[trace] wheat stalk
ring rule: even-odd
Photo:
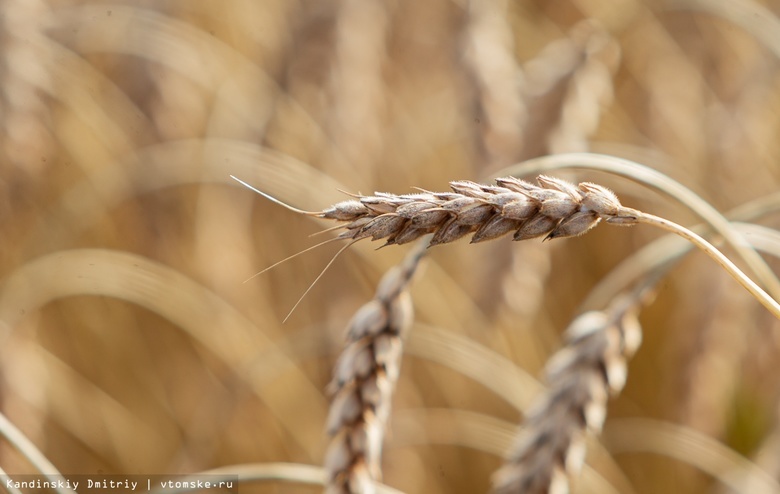
[[[331,386],[333,398],[326,429],[332,438],[325,457],[325,467],[328,473],[327,494],[344,494],[348,493],[373,494],[375,490],[374,481],[381,479],[380,458],[385,426],[390,413],[391,396],[399,374],[404,335],[412,325],[413,311],[408,289],[411,280],[425,251],[425,244],[411,252],[403,262],[386,273],[380,282],[374,298],[358,310],[349,324],[347,334],[347,343],[336,365]]]
[[[606,414],[606,403],[609,396],[621,392],[626,380],[626,362],[641,343],[641,331],[635,310],[637,306],[635,298],[623,297],[617,299],[608,310],[586,312],[575,319],[567,330],[567,345],[552,357],[545,368],[550,387],[540,402],[531,409],[506,464],[494,474],[494,493],[499,494],[519,493],[530,494],[561,494],[569,492],[569,477],[579,472],[584,461],[585,445],[584,441],[587,433],[600,433]]]

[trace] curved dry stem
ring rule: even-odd
[[[171,268],[141,256],[104,249],[74,249],[55,253],[27,263],[6,277],[0,287],[0,320],[13,330],[25,314],[29,314],[51,301],[74,295],[94,295],[111,297],[137,304],[171,321],[219,358],[227,367],[247,381],[250,388],[269,408],[289,432],[291,437],[311,456],[315,456],[312,438],[317,437],[316,418],[325,416],[325,405],[321,392],[299,368],[291,364],[290,371],[296,391],[296,398],[268,391],[269,383],[250,370],[257,351],[272,350],[276,347],[269,337],[254,324],[221,297]],[[314,420],[306,424],[298,423],[291,411],[297,407],[298,399],[304,399],[308,404],[308,412]],[[282,362],[290,360],[277,349],[274,355]],[[225,328],[218,332],[213,328]]]
[[[713,227],[746,263],[754,274],[775,298],[780,299],[780,282],[766,263],[754,250],[747,248],[741,238],[730,226],[729,221],[709,204],[689,189],[664,174],[645,166],[626,159],[591,153],[568,153],[537,158],[500,170],[497,174],[507,174],[525,176],[564,168],[598,170],[625,177],[657,190],[675,199],[698,215]]]
[[[3,376],[7,384],[3,394],[25,402],[27,407],[45,414],[48,420],[98,455],[104,458],[110,458],[118,471],[143,468],[136,459],[127,461],[116,453],[116,445],[120,444],[127,450],[144,451],[144,464],[149,465],[167,461],[166,449],[154,445],[165,444],[170,436],[166,432],[162,432],[112,396],[83,373],[42,346],[23,337],[15,337],[2,357]],[[100,429],[93,427],[97,422],[104,425]],[[82,403],[89,403],[89,407],[82,407]],[[160,399],[156,396],[149,401]]]
[[[393,419],[393,429],[398,440],[394,443],[401,446],[434,445],[456,445],[499,456],[504,455],[511,446],[516,432],[516,425],[490,416],[472,411],[448,408],[402,409]],[[636,494],[635,490],[615,463],[601,464],[598,469],[588,465],[584,466],[581,479],[582,492],[597,492],[603,494]],[[600,446],[593,440],[594,445]]]
[[[626,290],[633,284],[641,280],[647,286],[651,286],[659,279],[683,256],[696,247],[675,234],[669,234],[643,247],[609,272],[588,294],[585,300],[581,303],[579,312],[596,309],[606,306],[616,295]],[[775,257],[780,257],[780,253],[766,237],[774,237],[773,232],[777,232],[751,223],[745,223],[780,211],[780,191],[756,199],[736,207],[725,215],[732,227],[755,249]],[[711,234],[712,230],[706,223],[689,228],[699,235]]]
[[[11,483],[6,483],[5,489],[8,494],[25,494],[21,490],[17,488]],[[12,478],[4,469],[0,468],[0,476],[6,479],[12,480]]]
[[[0,413],[0,434],[4,437],[40,472],[49,480],[52,481],[58,494],[74,494],[74,491],[61,486],[65,479],[59,471],[27,437],[18,429],[12,424],[4,414]]]
[[[524,413],[531,405],[535,397],[544,391],[544,386],[527,371],[497,352],[471,339],[439,327],[432,326],[417,322],[410,336],[406,352],[411,355],[440,364],[468,377],[496,394],[517,410]]]
[[[636,217],[638,222],[653,225],[676,234],[692,243],[707,254],[737,281],[776,317],[780,320],[780,304],[769,295],[751,279],[740,270],[736,265],[705,239],[692,231],[673,222],[657,216],[637,211]]]
[[[780,484],[754,463],[717,440],[688,427],[649,419],[621,419],[614,422],[605,430],[604,439],[612,452],[616,454],[625,453],[650,452],[669,457],[693,466],[717,479],[725,485],[736,489],[740,492],[760,493],[765,494],[780,492]],[[756,490],[743,491],[741,479],[749,479],[751,487]]]
[[[624,291],[633,284],[639,282],[648,287],[655,285],[683,256],[691,252],[697,246],[674,234],[669,234],[643,247],[612,270],[589,292],[586,298],[580,305],[580,312],[599,308],[604,306],[618,294]],[[778,231],[750,223],[732,222],[733,228],[741,234],[746,235],[745,239],[756,250],[774,257],[780,257],[780,249],[776,246]],[[694,232],[704,230],[701,228],[693,228]]]

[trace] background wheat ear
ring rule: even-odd
[[[401,264],[392,268],[382,277],[373,299],[359,309],[348,324],[345,347],[336,364],[329,389],[333,397],[327,423],[327,432],[332,437],[325,458],[325,466],[329,476],[326,490],[327,494],[372,494],[376,491],[372,481],[381,480],[381,454],[386,424],[390,415],[392,394],[399,375],[404,337],[413,323],[413,309],[409,289],[412,278],[419,268],[430,238],[425,238],[410,252]]]
[[[585,440],[588,434],[600,434],[606,415],[607,399],[619,393],[625,385],[627,373],[627,359],[631,357],[641,343],[642,335],[637,316],[637,306],[628,297],[620,297],[607,310],[586,312],[574,319],[566,331],[566,345],[547,362],[546,373],[549,388],[528,413],[507,461],[495,474],[493,492],[497,494],[564,494],[570,491],[570,479],[580,472],[585,456]]]

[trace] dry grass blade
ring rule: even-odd
[[[780,492],[780,485],[777,480],[760,467],[724,444],[691,428],[665,422],[647,419],[621,419],[614,422],[605,430],[604,439],[610,450],[616,454],[627,453],[649,452],[666,456],[694,466],[702,471],[707,473],[735,492],[773,494]]]
[[[504,454],[512,444],[516,429],[514,424],[472,411],[448,408],[447,409],[428,408],[400,410],[393,418],[394,445],[403,446],[421,444],[455,444],[500,456]],[[635,490],[617,471],[616,465],[607,471],[602,464],[599,470],[585,464],[581,480],[582,492],[597,492],[603,494],[634,494]]]
[[[48,480],[52,481],[52,485],[57,486],[54,490],[59,494],[74,494],[71,489],[61,486],[61,482],[65,479],[57,469],[41,452],[17,427],[12,424],[4,414],[0,413],[0,434],[7,440],[35,466]]]
[[[626,380],[626,361],[640,345],[641,331],[636,315],[634,302],[623,298],[615,301],[613,306],[604,311],[586,312],[575,319],[567,330],[568,345],[551,358],[546,369],[549,386],[548,392],[529,413],[509,459],[494,476],[494,492],[498,494],[522,493],[527,494],[560,494],[569,492],[569,478],[581,470],[584,459],[586,433],[600,433],[606,414],[606,403],[609,396],[621,392]]]
[[[175,323],[196,341],[219,357],[236,375],[248,380],[248,385],[274,411],[274,415],[290,432],[292,438],[304,448],[311,457],[315,456],[313,438],[318,436],[313,424],[294,424],[291,411],[297,409],[305,402],[311,417],[325,416],[322,394],[298,368],[291,366],[291,375],[294,379],[295,395],[274,395],[268,392],[269,383],[255,377],[249,370],[258,351],[275,348],[273,342],[246,317],[214,293],[169,267],[152,261],[145,257],[103,249],[78,249],[58,252],[23,265],[4,279],[0,291],[0,320],[11,329],[20,324],[24,314],[33,312],[51,301],[75,295],[94,295],[112,297],[139,305]],[[282,364],[289,360],[280,352],[276,352]],[[226,328],[216,333],[213,328]]]
[[[331,494],[352,493],[368,494],[376,492],[373,481],[381,479],[380,459],[385,425],[390,413],[390,399],[400,371],[403,337],[412,325],[413,315],[408,287],[423,255],[425,244],[410,253],[402,264],[391,269],[381,280],[374,299],[361,307],[350,322],[347,335],[347,344],[337,363],[331,385],[333,397],[327,425],[328,432],[332,437],[326,456],[325,465],[329,475],[327,492]]]
[[[623,176],[661,192],[673,198],[698,215],[713,227],[745,262],[758,279],[775,297],[780,298],[780,280],[755,251],[745,246],[740,236],[735,233],[727,220],[715,208],[692,191],[663,173],[635,162],[617,157],[590,153],[568,153],[564,154],[539,157],[505,169],[500,172],[521,176],[568,168],[604,171],[616,175]]]
[[[138,462],[125,462],[121,455],[116,455],[116,443],[129,448],[143,449],[149,444],[162,444],[169,439],[152,427],[148,421],[136,415],[133,410],[115,399],[73,367],[45,349],[42,345],[31,343],[17,337],[10,345],[14,350],[2,353],[2,365],[0,369],[8,382],[7,392],[20,396],[33,410],[45,410],[58,427],[76,438],[96,453],[112,459],[118,468],[137,468]],[[164,448],[159,447],[148,452],[145,459],[150,463],[164,461]],[[105,429],[99,431],[91,426],[96,423],[105,424]],[[84,400],[72,400],[73,395],[81,396]],[[81,403],[89,403],[89,407],[81,407]],[[31,382],[42,383],[31,387]]]
[[[13,483],[9,484],[6,484],[6,490],[8,494],[23,494],[21,490],[15,487]],[[6,471],[1,468],[0,469],[0,476],[9,479],[11,478]]]

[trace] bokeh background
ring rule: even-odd
[[[331,225],[289,212],[230,181],[231,173],[300,208],[315,211],[343,199],[345,192],[446,190],[451,179],[487,181],[507,165],[544,154],[587,150],[620,156],[646,164],[685,184],[722,212],[777,191],[780,184],[780,2],[720,0],[342,0],[142,0],[122,2],[4,0],[0,2],[0,321],[0,408],[62,473],[177,474],[233,465],[284,462],[320,465],[326,448],[327,385],[347,321],[371,297],[379,277],[410,249],[406,246],[377,250],[367,241],[352,247],[337,260],[284,325],[280,322],[340,246],[325,245],[244,283],[255,272],[328,236],[308,237]],[[543,388],[534,382],[584,298],[620,261],[662,234],[645,226],[623,229],[602,226],[585,237],[555,241],[460,243],[435,247],[413,291],[418,322],[409,338],[384,457],[386,483],[408,493],[485,493],[529,401]],[[627,388],[611,405],[601,446],[590,448],[590,468],[574,491],[601,492],[597,478],[623,493],[726,492],[718,479],[757,469],[780,481],[779,387],[780,325],[707,258],[694,252],[661,282],[655,302],[643,312],[644,345],[630,364]],[[562,172],[556,175],[613,187],[624,203],[689,225],[698,220],[690,211],[653,192],[604,173]],[[5,442],[0,447],[0,467],[12,474],[34,469]],[[245,492],[319,492],[317,487],[275,482],[248,485]],[[766,214],[758,222],[777,228],[778,215]]]

